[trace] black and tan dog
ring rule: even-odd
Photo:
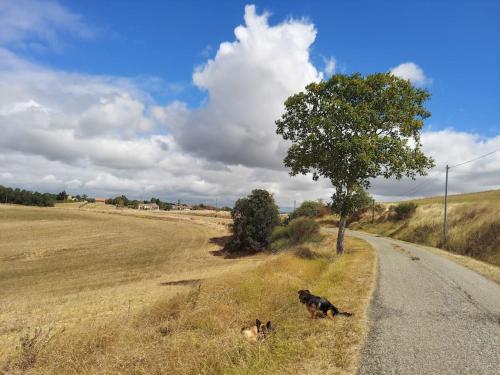
[[[320,318],[325,316],[330,319],[334,321],[334,316],[337,315],[351,316],[354,314],[347,312],[340,312],[331,302],[324,298],[311,294],[309,290],[299,290],[298,293],[300,302],[306,305],[308,310],[311,315],[311,318],[315,319],[319,316]]]
[[[262,340],[272,331],[271,320],[264,324],[257,318],[255,325],[248,327],[244,327],[240,330],[242,335],[250,340],[257,341]]]

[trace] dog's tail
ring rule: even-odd
[[[348,312],[338,312],[338,315],[343,315],[349,317],[355,314]]]

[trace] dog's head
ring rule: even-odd
[[[256,319],[255,325],[250,327],[242,327],[241,333],[247,338],[255,341],[262,340],[274,329],[270,320],[264,324],[258,319]]]
[[[257,319],[256,320],[256,325],[258,333],[264,337],[269,333],[271,332],[273,328],[271,322],[272,321],[268,321],[265,324],[259,321],[261,320]]]
[[[311,297],[312,296],[309,290],[299,290],[298,293],[300,302],[305,304],[306,302],[307,304]]]

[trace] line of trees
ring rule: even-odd
[[[22,205],[46,207],[53,207],[56,202],[64,202],[68,200],[69,196],[66,191],[62,191],[57,194],[34,192],[18,188],[11,188],[0,185],[0,203],[18,204]],[[71,201],[86,202],[94,203],[96,199],[88,197],[85,193],[81,195],[72,196]]]
[[[50,207],[54,206],[55,202],[57,201],[58,195],[53,194],[49,193],[44,193],[34,192],[22,189],[16,188],[11,188],[0,185],[0,202],[5,203],[25,205],[33,206]]]

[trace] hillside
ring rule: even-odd
[[[358,229],[416,243],[443,248],[457,254],[468,256],[500,266],[500,189],[483,192],[448,196],[448,240],[445,245],[442,240],[444,208],[443,197],[435,197],[396,203],[386,203],[377,205],[373,224],[371,210],[364,212],[359,220],[351,224],[351,229]],[[396,219],[393,210],[398,205],[412,202],[416,204],[416,209],[408,218]]]
[[[491,190],[479,192],[460,194],[448,195],[448,203],[463,203],[486,202],[493,202],[500,203],[500,189],[498,190]],[[435,203],[442,204],[444,203],[444,196],[436,196],[434,197],[430,197],[412,200],[408,200],[408,202],[414,202],[420,205],[425,204],[431,204]]]

